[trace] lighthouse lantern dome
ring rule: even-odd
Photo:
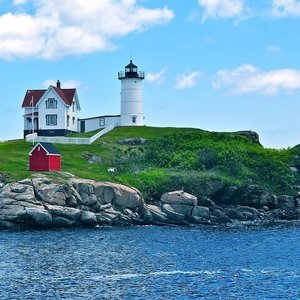
[[[130,78],[138,78],[142,80],[144,79],[144,72],[138,71],[138,67],[134,64],[133,63],[131,59],[129,64],[125,66],[125,72],[119,72],[118,75],[118,79],[123,80],[121,79]]]

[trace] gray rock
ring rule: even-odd
[[[181,190],[176,191],[170,192],[164,194],[161,196],[161,200],[163,203],[170,204],[181,204],[185,205],[196,206],[197,204],[197,197],[196,197]]]
[[[34,187],[36,192],[37,198],[44,202],[55,205],[65,206],[66,204],[66,193],[64,189],[61,185],[53,183],[48,183],[49,181],[44,180],[42,181],[38,179],[33,179]]]
[[[112,208],[112,206],[109,202],[108,204],[104,204],[100,206],[100,211],[101,211]]]
[[[47,210],[53,215],[59,216],[70,220],[77,221],[79,220],[81,216],[81,212],[80,210],[75,208],[67,207],[52,205],[46,205]]]
[[[78,204],[77,199],[74,195],[69,196],[71,197],[66,198],[66,204],[67,206],[76,208]],[[80,198],[80,203],[82,202]]]
[[[83,191],[80,192],[81,199],[81,203],[86,206],[92,206],[96,204],[98,200],[95,194],[89,194]]]
[[[87,211],[83,211],[81,214],[81,223],[87,226],[95,226],[97,223],[97,219],[95,213],[94,213]]]
[[[26,216],[26,211],[23,206],[17,205],[17,202],[13,202],[16,204],[4,205],[0,208],[0,220],[7,221],[23,221],[25,216]]]
[[[194,207],[192,206],[180,204],[170,204],[170,205],[174,211],[180,214],[185,215],[189,214],[190,210]]]
[[[208,208],[206,207],[198,206],[194,206],[196,207],[192,208],[190,215],[193,217],[197,217],[203,219],[210,219],[210,213]]]
[[[101,214],[96,214],[97,221],[98,225],[112,225],[113,223],[113,219],[105,216]]]
[[[76,222],[74,220],[70,220],[70,219],[59,216],[53,216],[52,223],[53,227],[62,228],[67,228],[75,226]]]
[[[295,204],[294,197],[285,195],[283,195],[278,197],[278,208],[288,210],[293,210],[295,208]]]
[[[150,212],[152,216],[152,219],[154,223],[168,223],[170,222],[167,216],[167,214],[160,210],[157,206],[151,205],[146,205],[146,207]]]
[[[255,143],[260,144],[259,137],[258,133],[255,132],[250,130],[244,130],[235,132],[234,133],[238,135],[243,136],[251,140]]]
[[[177,222],[181,222],[182,223],[185,219],[185,215],[183,214],[181,214],[175,211],[171,205],[167,204],[163,204],[162,208],[163,212],[165,212],[168,218],[172,220]]]
[[[15,183],[17,184],[13,184],[11,187],[11,192],[16,193],[23,193],[27,190],[27,186],[26,185]]]
[[[150,222],[153,221],[153,218],[151,213],[148,208],[144,207],[143,207],[140,213],[140,217],[146,222]]]
[[[211,215],[211,222],[214,223],[221,224],[226,223],[230,223],[231,221],[229,217],[224,213],[224,211],[217,209],[213,210],[213,211]]]
[[[102,199],[103,201],[103,203],[108,203],[108,204],[112,203],[114,196],[114,191],[112,187],[106,187],[104,190]]]
[[[42,227],[50,227],[52,224],[52,216],[49,212],[44,209],[38,208],[25,208],[27,214],[26,219],[27,219],[32,223],[35,225]]]
[[[91,154],[85,154],[81,155],[90,163],[92,164],[99,163],[97,164],[102,163],[102,158],[99,156]]]
[[[125,139],[118,141],[119,144],[126,145],[144,145],[146,143],[146,139],[142,138],[128,138],[126,139]]]
[[[102,212],[101,214],[97,214],[97,220],[100,217],[102,217],[108,220],[109,220],[109,221],[112,225],[113,220],[114,220],[119,216],[117,215],[112,213],[106,212]]]
[[[111,184],[114,188],[114,194],[115,192],[114,198],[112,202],[113,205],[119,207],[123,209],[128,208],[132,210],[133,211],[140,210],[143,206],[143,201],[140,195],[136,190],[129,187],[117,184]]]
[[[32,186],[32,182],[31,179],[28,178],[20,181],[18,181],[19,184],[24,185]]]
[[[21,230],[26,228],[26,224],[25,226],[24,223],[15,222],[5,221],[0,221],[0,229],[13,230]]]

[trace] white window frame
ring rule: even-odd
[[[50,115],[46,115],[46,126],[56,126],[57,124],[57,114],[48,114]]]
[[[54,98],[48,98],[48,100],[46,100],[46,109],[57,109],[57,100]]]

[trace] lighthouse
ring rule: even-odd
[[[118,72],[118,79],[121,80],[121,126],[143,126],[144,124],[143,106],[142,95],[142,81],[144,78],[144,72],[138,71],[138,67],[130,61],[130,63],[125,67],[125,71]]]

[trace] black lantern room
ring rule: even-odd
[[[137,78],[143,80],[144,78],[144,72],[138,71],[138,67],[134,64],[133,65],[132,61],[131,59],[129,64],[125,66],[125,72],[119,72],[118,75],[118,79],[123,80],[121,79],[128,78]]]

